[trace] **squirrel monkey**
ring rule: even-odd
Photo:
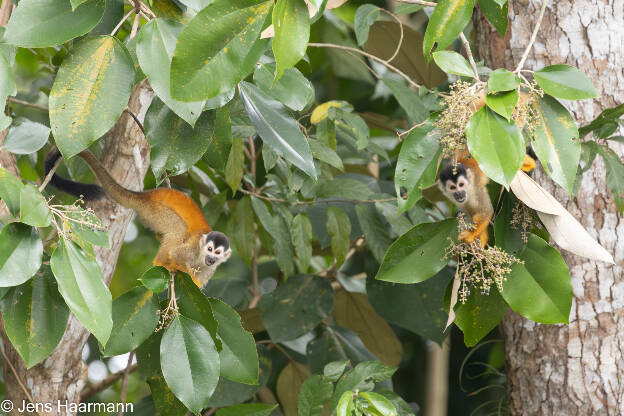
[[[490,180],[480,169],[477,162],[466,150],[457,154],[457,163],[449,163],[440,171],[438,186],[446,198],[471,217],[474,228],[461,232],[458,239],[467,243],[471,243],[478,237],[481,247],[486,247],[488,240],[487,229],[494,211],[486,186]],[[535,167],[535,160],[527,154],[521,169],[527,173]]]
[[[98,200],[106,195],[125,207],[134,209],[142,222],[156,233],[160,240],[160,247],[153,262],[154,266],[163,266],[172,272],[177,270],[189,274],[198,287],[204,286],[212,276],[220,264],[225,262],[231,255],[229,240],[225,234],[211,229],[199,207],[189,196],[177,190],[166,188],[159,188],[142,192],[131,191],[123,187],[114,180],[104,166],[87,149],[78,155],[87,163],[101,184],[101,186],[76,182],[53,175],[50,183],[60,190],[87,200]],[[55,147],[48,155],[45,162],[45,174],[47,175],[61,155]]]

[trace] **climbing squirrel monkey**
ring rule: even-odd
[[[231,254],[229,240],[225,234],[211,229],[199,207],[189,196],[177,190],[166,188],[159,188],[142,192],[131,191],[123,187],[114,180],[106,169],[93,154],[85,150],[78,154],[89,166],[99,181],[101,186],[76,182],[61,177],[57,175],[53,175],[50,183],[58,189],[86,200],[97,200],[107,195],[121,205],[135,210],[139,218],[144,224],[155,232],[160,241],[160,247],[152,264],[159,266],[163,266],[170,271],[181,271],[190,275],[199,288],[204,286],[212,276],[219,265],[227,261]],[[47,175],[61,155],[58,149],[53,148],[45,160],[45,174]]]
[[[488,240],[487,229],[494,211],[486,186],[490,179],[480,170],[476,160],[466,151],[457,153],[457,163],[450,162],[440,171],[438,186],[444,195],[460,209],[471,217],[472,229],[462,231],[459,236],[459,240],[471,244],[475,239],[479,240],[481,247],[486,247]],[[527,154],[521,169],[527,173],[535,167],[535,160]]]

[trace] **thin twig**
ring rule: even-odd
[[[219,407],[215,407],[210,409],[202,416],[211,416],[215,414],[218,411]]]
[[[119,403],[125,404],[126,401],[127,387],[129,373],[130,375],[129,370],[132,364],[133,359],[135,355],[135,351],[133,349],[129,354],[127,365],[124,372],[120,394],[120,398]],[[120,406],[120,410],[119,411],[118,416],[123,416],[124,412],[124,406]]]
[[[393,13],[387,10],[383,9],[381,9],[389,15],[398,23],[400,30],[400,38],[397,46],[392,56],[386,60],[387,63],[391,62],[398,54],[401,48],[404,38],[404,30],[403,25],[400,19]]]
[[[143,134],[145,134],[145,130],[143,125],[135,114],[130,110],[126,107],[124,110],[124,112],[128,113],[133,119],[136,123],[138,127],[139,127]]]
[[[349,51],[344,51],[352,57],[357,60],[363,65],[371,72],[373,76],[379,80],[381,80],[381,76],[367,63],[365,59],[364,59],[360,56]]]
[[[253,246],[252,269],[253,291],[253,297],[249,304],[249,309],[253,308],[257,305],[260,300],[259,282],[258,263],[259,248],[257,245],[257,227],[254,223]]]
[[[295,361],[281,346],[271,340],[262,340],[255,342],[258,344],[268,344],[274,347],[280,351],[289,361],[294,363]]]
[[[38,188],[40,192],[43,191],[50,181],[51,181],[52,177],[59,166],[62,160],[62,158],[58,158],[56,162],[54,164],[52,168],[47,174],[44,180]]]
[[[98,383],[90,386],[82,391],[80,396],[81,402],[104,390],[121,378],[127,373],[129,374],[137,370],[137,365],[136,363],[127,368],[115,373],[111,374],[104,379]]]
[[[0,351],[4,359],[5,363],[7,363],[11,370],[20,387],[23,391],[30,402],[30,403],[35,404],[35,403],[30,393],[23,383],[18,374],[15,368],[8,358],[5,351],[3,347],[0,347]],[[36,414],[38,415],[42,415],[37,411]]]
[[[425,6],[434,7],[438,4],[434,2],[432,2],[421,0],[396,0],[398,1],[411,4],[417,4]]]
[[[399,69],[382,59],[376,56],[356,48],[348,47],[346,46],[328,43],[308,43],[308,46],[312,47],[329,48],[337,49],[354,52],[360,54],[369,58],[385,66],[391,70],[398,74],[402,77],[413,87],[421,87],[416,83],[407,75]]]
[[[47,111],[50,109],[46,106],[45,106],[25,101],[12,97],[8,97],[8,101],[17,104],[27,106],[38,109],[43,111]]]
[[[132,9],[122,18],[112,31],[111,30],[110,36],[114,36],[118,31],[126,20],[127,20],[134,11],[134,9]]]
[[[396,201],[396,196],[395,198],[373,199],[366,200],[352,199],[329,199],[306,201],[295,201],[294,204],[299,205],[312,205],[326,203],[366,203],[389,202]],[[291,204],[292,202],[285,199],[279,198],[270,197],[251,191],[240,188],[239,191],[246,194],[268,201],[273,202],[286,203]]]
[[[474,74],[474,78],[478,81],[480,81],[477,66],[474,59],[470,46],[470,45],[466,37],[463,32],[460,32],[460,38],[466,51],[468,58]]]
[[[517,73],[521,71],[527,58],[531,50],[536,39],[537,34],[541,25],[542,21],[545,11],[547,3],[546,0],[542,0],[542,4],[536,25],[534,29],[529,42],[515,71],[513,72]]]
[[[136,7],[135,12],[135,16],[131,30],[129,37],[129,39],[133,39],[136,34],[137,33],[140,21],[140,12],[139,14],[140,9]]]

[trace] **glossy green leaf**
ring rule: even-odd
[[[200,11],[212,3],[213,3],[214,0],[181,0],[181,3],[193,10],[196,11]]]
[[[295,119],[290,116],[284,106],[267,95],[254,85],[246,82],[241,82],[239,86],[241,97],[248,114],[264,143],[314,179],[316,179],[316,173],[310,148],[306,138],[301,131]]]
[[[160,293],[167,289],[169,285],[170,279],[170,275],[169,271],[165,268],[161,266],[156,266],[151,268],[144,272],[138,280],[148,289],[156,293]]]
[[[69,315],[69,310],[58,291],[57,285],[48,266],[41,274],[19,286],[11,288],[1,301],[4,324],[4,328],[9,339],[24,361],[28,369],[49,356],[59,343],[66,329]]]
[[[495,219],[494,230],[496,246],[502,248],[508,253],[517,257],[525,249],[526,244],[523,238],[523,233],[521,225],[511,225],[514,217],[514,209],[520,208],[522,203],[510,192],[505,192],[502,198],[502,206]]]
[[[163,335],[160,347],[160,361],[163,374],[169,388],[182,403],[195,414],[199,415],[201,411],[207,404],[217,384],[219,375],[219,356],[212,338],[209,333],[203,326],[191,319],[181,316],[176,316]]]
[[[403,83],[389,78],[384,78],[383,81],[386,86],[390,89],[400,105],[406,112],[411,121],[416,124],[421,123],[427,119],[429,115],[429,112],[424,105],[420,96],[415,92],[411,90]]]
[[[546,95],[538,99],[534,109],[538,118],[538,122],[535,131],[532,147],[545,170],[558,184],[571,193],[575,180],[580,158],[581,149],[578,132],[575,121],[565,107],[552,97]]]
[[[298,213],[293,219],[291,225],[292,239],[292,243],[296,253],[300,272],[304,273],[307,272],[313,254],[312,247],[313,232],[309,217],[304,213]]]
[[[113,309],[112,317],[113,319],[113,325],[110,338],[103,349],[103,356],[112,356],[126,353],[135,349],[145,341],[154,331],[158,323],[159,317],[159,305],[157,296],[151,291],[142,286],[138,286],[116,298],[112,303]]]
[[[445,267],[432,278],[420,283],[407,285],[395,283],[387,283],[371,278],[367,279],[367,289],[368,299],[379,315],[389,322],[400,327],[413,332],[440,344],[445,338],[444,331],[448,315],[442,300],[447,286],[453,275],[452,269]]]
[[[161,179],[161,175],[167,171],[169,175],[175,176],[185,172],[193,166],[202,156],[208,147],[214,130],[215,122],[215,112],[205,112],[197,121],[194,128],[179,117],[155,96],[145,116],[145,133],[151,148],[150,152],[151,168],[159,183]]]
[[[484,106],[472,116],[466,128],[466,133],[468,148],[471,154],[477,161],[481,170],[491,179],[507,187],[524,162],[525,148],[524,138],[515,123],[509,122]]]
[[[296,68],[287,68],[279,79],[280,80],[274,81],[274,76],[276,69],[275,64],[259,64],[256,68],[253,76],[254,82],[264,93],[295,111],[302,111],[314,98],[314,88],[311,82]]]
[[[216,414],[218,416],[269,416],[272,412],[278,405],[271,405],[256,403],[250,404],[240,404],[224,408],[219,409]]]
[[[0,167],[0,198],[6,205],[12,215],[18,216],[20,212],[20,199],[21,191],[24,187],[23,183],[9,171],[4,168]]]
[[[478,0],[479,7],[487,19],[494,27],[497,30],[501,37],[504,37],[506,33],[509,20],[508,17],[508,0]]]
[[[429,126],[415,128],[411,131],[402,144],[396,167],[394,180],[399,212],[399,214],[411,208],[422,196],[422,188],[431,185],[435,180],[440,152],[440,147],[434,130]]]
[[[308,141],[313,155],[316,159],[320,160],[332,166],[341,171],[344,171],[344,167],[341,159],[339,155],[328,145],[324,142],[319,140],[309,139]]]
[[[598,150],[604,161],[606,169],[606,182],[614,198],[616,206],[621,215],[624,210],[624,164],[620,156],[612,150],[604,146],[600,146]]]
[[[0,50],[0,104],[5,105],[8,97],[16,95],[17,91],[13,70],[9,53],[4,50]],[[0,112],[0,128],[5,129],[9,126],[12,120],[10,116],[9,118],[4,112]],[[14,52],[13,55],[13,62],[15,54]]]
[[[460,54],[454,51],[447,51],[438,51],[433,53],[433,58],[436,64],[444,71],[451,74],[469,77],[474,77],[474,73],[468,61]]]
[[[17,223],[13,223],[3,227],[0,231],[0,287],[7,287],[20,285],[32,277],[41,265],[43,250],[43,246],[41,240],[35,230],[31,227],[24,224]]]
[[[512,264],[511,271],[504,282],[501,295],[514,311],[536,322],[549,324],[558,323],[568,323],[573,294],[569,270],[559,251],[537,236],[530,234],[528,243],[525,250],[518,256],[525,264]]]
[[[389,248],[375,278],[379,280],[398,283],[418,283],[430,278],[442,269],[450,260],[444,258],[445,249],[449,246],[449,239],[455,239],[457,234],[457,224],[454,218],[435,223],[424,223],[416,226],[396,240]]]
[[[351,223],[346,213],[338,208],[330,205],[327,210],[327,220],[326,224],[328,233],[331,237],[331,244],[332,252],[336,260],[337,264],[341,264],[344,260],[350,246]]]
[[[521,81],[519,77],[514,73],[505,69],[501,68],[495,70],[490,73],[487,86],[488,93],[507,91],[515,90],[519,86]]]
[[[173,98],[183,101],[196,101],[208,99],[229,91],[252,71],[254,66],[267,46],[266,40],[258,40],[260,31],[271,9],[273,1],[249,0],[216,0],[197,14],[186,26],[178,38],[171,65],[171,90]]]
[[[47,202],[45,198],[35,186],[28,184],[21,189],[20,196],[20,222],[37,227],[46,227],[51,224],[52,218],[52,214],[47,205]]]
[[[486,99],[486,103],[489,108],[503,117],[508,121],[511,121],[511,117],[515,108],[519,98],[519,93],[515,90],[493,94],[487,94]]]
[[[200,101],[188,103],[176,100],[171,97],[170,84],[170,74],[171,62],[178,37],[185,26],[175,21],[167,19],[154,19],[142,27],[137,37],[136,54],[140,65],[156,95],[177,115],[193,127],[203,111],[204,102]]]
[[[364,234],[368,247],[377,261],[381,263],[388,248],[392,244],[392,240],[387,230],[382,218],[378,213],[375,207],[371,204],[357,204],[355,208],[359,224]]]
[[[240,257],[249,265],[251,265],[255,241],[253,237],[254,233],[254,212],[251,204],[251,200],[249,196],[245,196],[236,202],[230,218],[229,236],[234,244]]]
[[[355,139],[356,143],[355,143],[358,150],[362,150],[367,147],[370,136],[370,131],[365,121],[358,115],[346,109],[338,107],[330,107],[328,110],[328,116],[330,120],[336,121],[335,125],[339,131],[343,131],[350,135]]]
[[[321,416],[322,414],[324,403],[328,401],[331,397],[333,392],[333,385],[330,381],[319,375],[313,375],[305,381],[299,393],[298,400],[298,416]]]
[[[326,279],[315,276],[294,276],[279,285],[275,291],[262,296],[259,305],[261,312],[261,319],[271,338],[275,342],[292,340],[312,330],[326,317],[331,313],[333,306],[333,292],[330,282]]]
[[[95,27],[103,16],[106,4],[105,0],[87,0],[79,7],[72,11],[72,4],[68,1],[46,0],[25,0],[19,2],[18,6],[11,15],[5,35],[6,42],[17,46],[24,47],[40,48],[60,45],[72,39],[85,34]]]
[[[258,353],[253,335],[242,327],[240,315],[236,311],[221,300],[210,298],[209,300],[215,318],[219,324],[217,332],[222,344],[222,349],[219,354],[221,366],[221,376],[236,382],[248,384],[257,384],[259,374]]]
[[[458,302],[458,306],[454,307],[456,316],[454,322],[460,328],[464,335],[464,343],[467,347],[471,347],[475,345],[493,329],[497,326],[506,314],[508,310],[508,306],[495,287],[492,287],[489,294],[482,294],[479,288],[472,288],[468,297],[465,303]]]
[[[233,138],[231,150],[230,150],[225,169],[225,179],[227,183],[232,190],[234,194],[239,186],[243,177],[244,165],[244,142],[242,138]]]
[[[72,10],[74,10],[79,6],[85,2],[87,0],[70,0],[71,6],[72,6]]]
[[[401,3],[396,6],[394,13],[398,15],[403,14],[409,14],[417,12],[424,8],[426,6],[418,4]]]
[[[228,104],[216,109],[215,124],[214,132],[203,158],[209,166],[221,172],[225,170],[232,146],[232,123]]]
[[[366,400],[379,414],[386,416],[397,416],[397,412],[395,406],[385,397],[380,394],[372,392],[362,392],[359,396]]]
[[[380,10],[379,7],[372,4],[364,4],[359,6],[355,14],[354,21],[354,29],[358,45],[362,46],[368,41],[370,26],[377,20],[380,14]]]
[[[306,3],[299,0],[277,0],[276,4],[273,10],[272,19],[275,35],[272,42],[272,48],[275,58],[277,66],[275,77],[276,81],[280,79],[285,69],[293,67],[305,54],[310,34],[310,22],[308,9]]]
[[[63,222],[72,232],[71,236],[73,240],[80,240],[85,241],[91,244],[109,248],[109,236],[101,221],[92,210],[86,210],[73,206],[64,208],[68,211],[64,214],[69,218],[76,220],[75,222],[64,218]]]
[[[349,390],[343,393],[338,402],[336,408],[336,416],[352,416],[354,408],[353,399],[353,392]]]
[[[35,152],[40,149],[46,144],[51,129],[42,124],[31,121],[25,118],[18,118],[13,123],[8,132],[2,145],[5,150],[15,154],[29,154]]]
[[[572,66],[564,64],[558,64],[545,67],[539,70],[534,72],[534,77],[540,87],[548,94],[558,98],[570,100],[577,100],[598,97],[597,92],[592,84],[590,79],[580,70]]]
[[[434,47],[438,50],[444,50],[456,39],[470,21],[475,2],[472,0],[439,0],[429,19],[425,33],[423,44],[423,50],[427,61],[430,59],[432,50]]]
[[[260,223],[269,234],[273,240],[273,248],[275,252],[277,264],[284,273],[291,274],[294,270],[293,258],[294,254],[290,236],[290,231],[286,222],[281,216],[271,214],[264,202],[256,198],[252,198],[252,205],[255,213],[259,219]]]
[[[105,345],[109,337],[113,325],[112,318],[112,304],[111,295],[108,288],[105,284],[100,268],[93,257],[88,256],[83,252],[72,242],[61,238],[57,247],[52,255],[50,265],[59,286],[59,290],[65,301],[73,313],[78,319],[98,340],[101,344]]]
[[[49,103],[50,122],[56,145],[66,159],[77,154],[98,139],[114,125],[127,105],[134,81],[134,66],[128,52],[120,41],[110,36],[86,37],[75,44],[59,69],[50,93]],[[79,9],[89,5],[84,3]]]
[[[372,390],[374,386],[373,382],[381,382],[391,377],[397,369],[397,367],[387,366],[378,361],[368,361],[359,363],[355,368],[349,371],[338,381],[332,398],[329,403],[330,410],[333,409],[344,392],[357,389],[361,391],[368,391]]]
[[[338,362],[331,362],[326,364],[323,369],[323,377],[335,383],[342,375],[346,367],[349,363],[349,361],[340,361]]]
[[[217,350],[221,349],[220,341],[217,340],[218,322],[215,318],[210,301],[188,275],[177,274],[175,278],[175,286],[176,294],[179,298],[178,303],[179,310],[182,315],[202,325],[210,334],[214,341]]]
[[[624,113],[624,104],[620,104],[620,105],[610,108],[604,110],[592,121],[588,124],[579,128],[579,132],[581,137],[585,136],[591,132],[599,129],[605,125],[608,124],[616,123]]]
[[[184,404],[177,399],[167,384],[162,373],[159,373],[151,377],[147,380],[148,385],[149,385],[154,403],[159,415],[164,416],[184,416],[187,414],[187,410]]]

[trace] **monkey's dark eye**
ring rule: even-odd
[[[215,254],[219,255],[222,253],[220,252],[222,251],[218,250],[214,252],[216,253]]]
[[[212,247],[208,247],[208,251],[211,252],[212,252],[213,248],[212,250]]]
[[[456,188],[456,186],[454,185],[450,185],[449,188],[451,190],[455,190]]]

